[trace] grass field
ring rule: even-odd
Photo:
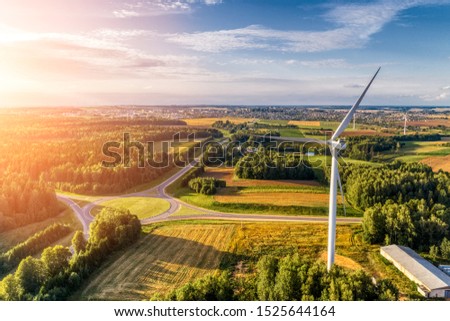
[[[233,123],[238,124],[249,122],[254,122],[255,120],[256,119],[248,118],[237,118],[226,117],[222,118],[202,118],[182,119],[182,120],[186,122],[188,126],[198,126],[202,127],[206,126],[208,127],[212,126],[213,123],[220,120],[224,121],[224,122],[228,120]]]
[[[138,243],[127,250],[119,253],[109,259],[99,272],[94,273],[83,288],[75,295],[74,299],[93,300],[146,300],[158,294],[162,295],[191,281],[224,268],[232,269],[240,274],[253,273],[257,261],[261,256],[269,254],[281,257],[290,254],[298,253],[303,259],[324,260],[327,241],[327,225],[314,223],[256,223],[234,222],[190,221],[188,222],[173,222],[145,227],[146,231],[151,233],[142,238]],[[363,243],[360,237],[361,227],[357,225],[337,225],[336,264],[349,269],[363,269],[375,277],[391,278],[403,295],[413,292],[411,284],[398,270],[380,256],[378,246],[369,246]]]
[[[139,219],[144,219],[149,217],[153,217],[161,214],[167,211],[170,207],[170,203],[166,200],[158,198],[144,197],[128,197],[126,198],[120,198],[103,202],[98,206],[93,209],[92,214],[95,215],[104,207],[109,207],[117,209],[125,209],[129,210],[131,214],[137,215]]]
[[[303,130],[302,130],[298,128],[280,128],[276,130],[280,133],[280,136],[287,137],[298,137],[302,138],[306,136],[303,134]]]
[[[181,205],[179,209],[174,213],[170,216],[182,216],[199,215],[206,215],[207,213],[182,205]]]
[[[223,256],[228,250],[232,238],[236,229],[236,224],[172,224],[168,223],[154,229],[151,234],[145,236],[132,248],[115,256],[97,273],[90,279],[86,287],[79,292],[78,297],[82,299],[103,300],[146,300],[157,294],[163,294],[192,280],[217,271]]]
[[[428,158],[428,161],[423,163],[429,163],[436,166],[437,170],[441,164],[440,158],[442,158],[442,163],[445,162],[445,156],[450,156],[450,147],[444,147],[442,141],[437,141],[435,142],[406,142],[399,152],[395,153],[391,152],[381,153],[381,159],[385,161],[392,161],[396,159],[406,162],[413,162],[422,161]]]
[[[31,224],[12,230],[6,232],[0,233],[0,252],[5,252],[12,247],[19,243],[23,242],[29,237],[38,232],[55,223],[67,224],[71,226],[74,232],[70,234],[66,237],[60,240],[57,244],[65,245],[69,245],[73,235],[76,230],[83,230],[82,226],[78,219],[76,218],[74,213],[67,207],[61,214],[56,217],[52,218],[39,222]]]

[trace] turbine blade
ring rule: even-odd
[[[375,74],[365,89],[362,94],[356,102],[352,107],[339,126],[334,134],[331,139],[335,140],[342,134],[349,124],[353,116],[363,99],[369,88],[379,72],[381,68],[382,67],[379,67]]]
[[[337,179],[340,190],[341,195],[342,199],[343,208],[345,217],[346,215],[345,198],[344,196],[343,189],[340,176],[339,171],[337,173]]]

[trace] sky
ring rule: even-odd
[[[382,69],[364,102],[368,105],[417,105],[450,106],[450,0],[303,1],[299,0],[117,0],[0,0],[0,106],[85,106],[108,105],[187,105],[191,104],[234,105],[351,105],[380,65]]]

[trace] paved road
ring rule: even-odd
[[[175,198],[166,193],[166,188],[182,176],[197,164],[199,160],[197,159],[187,166],[183,168],[164,182],[157,186],[143,191],[123,195],[102,197],[86,205],[82,208],[74,201],[69,197],[62,194],[57,194],[58,199],[70,206],[76,214],[82,224],[85,235],[88,235],[89,224],[93,219],[91,211],[94,207],[106,201],[119,198],[132,197],[147,197],[160,198],[166,200],[170,203],[170,208],[165,212],[157,216],[141,220],[143,225],[159,222],[180,220],[201,219],[235,220],[244,221],[270,221],[293,222],[328,222],[328,217],[304,216],[288,216],[249,214],[244,214],[226,213],[209,210],[192,205]],[[201,214],[181,216],[171,216],[179,209],[180,205],[191,209],[196,213],[200,212]],[[356,224],[361,222],[361,218],[345,218],[341,217],[336,219],[338,223]]]
[[[92,216],[85,213],[85,212],[75,201],[68,197],[60,194],[57,194],[57,198],[61,201],[68,205],[73,211],[83,226],[83,233],[87,236],[89,232],[89,225],[93,218]]]

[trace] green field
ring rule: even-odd
[[[324,261],[327,241],[327,225],[312,223],[262,223],[195,221],[186,222],[170,222],[144,227],[147,234],[136,244],[126,251],[118,253],[109,259],[104,266],[89,279],[84,287],[75,295],[74,299],[93,300],[145,300],[156,296],[160,298],[173,289],[179,287],[188,282],[222,269],[228,269],[241,275],[254,273],[255,264],[260,257],[267,254],[278,256],[284,256],[288,254],[299,253],[302,258]],[[365,245],[360,239],[360,225],[339,225],[337,227],[336,250],[337,248],[336,264],[348,269],[363,269],[376,277],[391,278],[404,296],[413,292],[411,284],[404,276],[389,263],[382,259],[379,253],[379,247]]]
[[[139,219],[143,219],[156,216],[161,214],[167,211],[170,207],[170,203],[166,200],[158,198],[144,197],[128,197],[124,198],[120,198],[107,201],[103,202],[92,210],[92,214],[95,215],[104,207],[109,207],[117,209],[124,209],[129,210],[131,214],[137,215]]]
[[[199,210],[193,209],[187,206],[183,205],[181,205],[177,211],[170,216],[182,216],[201,215],[207,215],[208,213]]]
[[[450,155],[450,147],[441,146],[445,143],[443,141],[429,142],[417,142],[413,141],[411,142],[405,142],[403,147],[397,152],[387,152],[381,153],[380,158],[383,161],[387,161],[400,160],[406,162],[417,162],[429,157],[442,157]]]

